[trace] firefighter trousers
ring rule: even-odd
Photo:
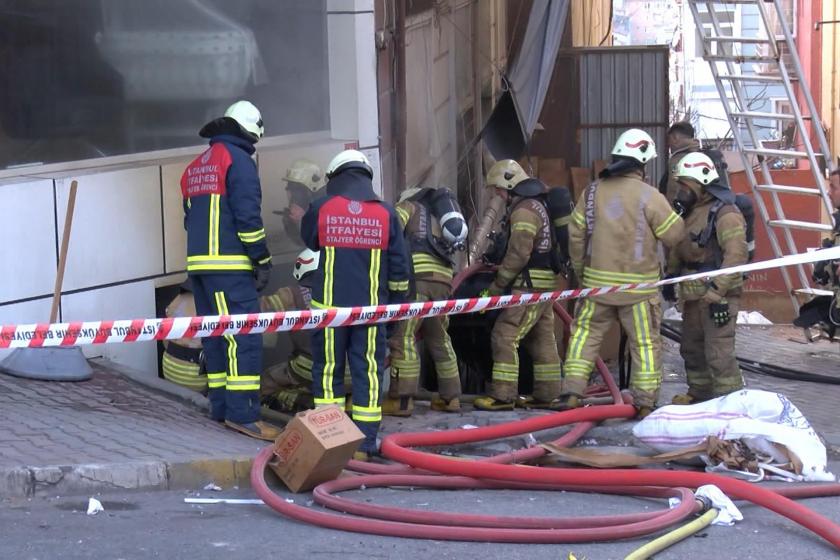
[[[662,379],[661,358],[661,299],[657,294],[646,300],[630,305],[607,305],[591,299],[582,299],[577,303],[571,338],[567,349],[563,395],[584,396],[595,360],[599,354],[602,342],[616,321],[620,322],[627,335],[632,361],[630,383],[630,389],[636,406],[655,407]]]
[[[228,420],[240,424],[259,421],[260,403],[259,395],[262,364],[262,350],[261,335],[243,335],[225,335],[221,337],[207,337],[202,339],[207,371],[208,396],[211,406],[211,417],[218,421]],[[200,315],[225,315],[259,313],[260,309],[253,277],[250,273],[204,274],[191,276],[196,312]]]
[[[491,345],[493,358],[492,381],[489,395],[499,401],[510,402],[518,396],[519,364],[518,351],[521,343],[532,358],[533,364],[534,385],[533,396],[536,401],[550,402],[560,396],[562,379],[562,367],[556,344],[554,314],[551,302],[504,309],[497,318],[491,334]]]
[[[345,359],[349,364],[350,376],[352,383],[352,418],[365,437],[360,450],[371,454],[377,451],[376,436],[382,419],[380,385],[384,365],[385,345],[384,327],[379,325],[360,325],[348,327],[330,328],[312,331],[312,351],[313,359],[312,376],[313,380],[312,389],[315,405],[336,404],[343,407],[345,402]]]
[[[440,397],[447,401],[460,396],[461,388],[457,359],[447,330],[449,322],[448,315],[434,317],[405,319],[397,324],[389,340],[390,360],[390,375],[389,396],[393,398],[405,396],[415,396],[418,389],[421,365],[416,343],[418,333],[422,335],[425,347],[432,356],[438,381],[438,390]],[[450,288],[446,283],[416,280],[416,301],[429,301],[444,300],[450,298]]]
[[[740,307],[740,295],[726,297],[732,319],[722,327],[716,327],[709,314],[709,305],[701,300],[683,302],[683,323],[680,353],[684,361],[688,386],[688,394],[696,400],[707,400],[737,391],[744,387],[744,382],[740,368],[736,359],[735,348],[736,319]]]

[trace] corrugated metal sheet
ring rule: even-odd
[[[658,47],[600,48],[579,50],[580,100],[580,162],[582,166],[590,166],[594,160],[608,158],[617,137],[623,131],[629,128],[640,128],[650,133],[657,145],[659,156],[654,162],[653,168],[648,167],[649,180],[655,184],[665,171],[667,164],[667,148],[665,136],[669,125],[668,47]]]

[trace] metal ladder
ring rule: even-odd
[[[795,43],[780,0],[731,0],[725,1],[687,0],[703,45],[704,59],[708,62],[761,217],[764,221],[771,246],[776,257],[802,252],[806,247],[797,247],[792,233],[793,229],[830,232],[833,226],[822,223],[792,219],[786,215],[778,194],[805,196],[821,200],[827,215],[831,216],[833,211],[824,181],[825,173],[816,159],[823,156],[827,166],[832,167],[831,155],[812,96],[805,82]],[[719,12],[736,5],[755,6],[759,15],[759,30],[756,37],[740,37],[724,35]],[[806,161],[814,180],[814,187],[800,187],[774,183],[768,161],[777,158],[789,158]],[[794,139],[803,144],[804,150],[764,148],[757,134],[757,121],[768,121],[772,123],[793,123],[795,127]],[[750,110],[758,95],[750,96],[750,84],[780,84],[792,110],[792,114],[760,112]],[[789,270],[783,267],[781,273],[794,306],[798,309],[795,286]],[[799,288],[806,289],[810,286],[810,267],[807,274],[804,264],[795,267]],[[801,111],[791,79],[798,79],[807,114]],[[781,53],[780,44],[786,45],[795,76],[790,75]],[[805,119],[809,119],[820,150],[815,151],[805,125]],[[774,71],[758,75],[755,64],[772,65]],[[774,10],[781,29],[781,38],[776,32],[770,18]],[[772,214],[764,197],[762,193],[768,193]],[[760,180],[755,171],[756,162],[760,172]]]

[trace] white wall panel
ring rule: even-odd
[[[163,165],[161,169],[164,212],[163,210],[166,268],[167,273],[185,270],[186,266],[186,232],[184,228],[184,220],[183,201],[180,188],[180,179],[191,158],[179,162]]]
[[[75,177],[79,183],[63,290],[71,290],[154,275],[163,273],[161,208],[159,167],[155,166]],[[59,231],[63,228],[65,210],[72,178],[56,180],[58,205]]]
[[[155,316],[155,290],[153,281],[145,281],[62,296],[62,321],[106,320],[150,318]],[[156,342],[148,342],[83,346],[83,351],[88,358],[101,356],[144,372],[153,377],[157,377],[157,357]]]
[[[0,185],[0,217],[0,237],[3,241],[3,247],[0,251],[0,269],[5,272],[0,285],[0,302],[19,299],[52,293],[56,274],[56,244],[53,193],[53,185],[51,179],[34,182]]]

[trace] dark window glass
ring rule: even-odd
[[[25,164],[61,162],[189,146],[201,143],[196,131],[237,99],[249,99],[262,111],[267,137],[329,129],[329,99],[325,0],[0,0],[0,168]]]

